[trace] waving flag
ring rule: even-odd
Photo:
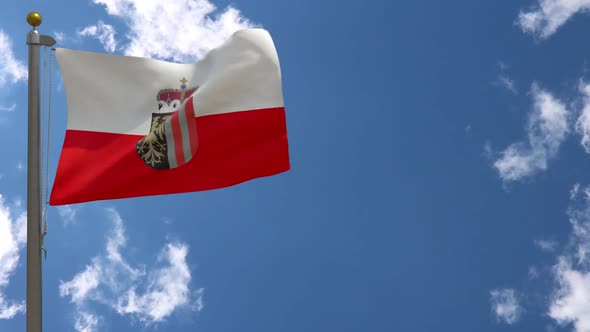
[[[211,51],[199,62],[192,64],[179,64],[151,59],[91,53],[57,48],[56,55],[64,83],[68,107],[67,129],[49,204],[58,205],[100,200],[197,191],[226,187],[256,178],[278,174],[290,168],[280,68],[277,54],[270,35],[263,29],[247,29],[235,33],[225,44]]]

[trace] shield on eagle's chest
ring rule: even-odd
[[[150,132],[136,144],[136,152],[146,165],[157,170],[164,170],[179,167],[191,160],[197,150],[196,120],[192,95],[199,87],[186,88],[186,79],[182,79],[181,89],[165,89],[158,92],[157,98],[158,112],[152,114]]]

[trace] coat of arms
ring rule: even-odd
[[[197,85],[188,89],[187,80],[182,78],[180,89],[164,89],[159,91],[156,98],[157,104],[157,112],[152,113],[150,132],[136,144],[136,151],[147,166],[159,170],[169,169],[178,167],[189,161],[196,152],[197,148],[196,124],[192,94],[198,89]]]

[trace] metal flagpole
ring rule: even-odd
[[[56,42],[51,36],[40,35],[36,28],[42,21],[41,15],[36,12],[32,12],[27,15],[27,22],[34,28],[27,34],[27,45],[29,45],[28,66],[28,157],[27,180],[27,262],[26,305],[26,332],[42,332],[42,291],[41,258],[41,208],[40,165],[40,100],[39,96],[40,66],[40,46],[53,46]]]

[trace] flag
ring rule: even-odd
[[[201,60],[192,64],[179,64],[152,59],[85,52],[60,48],[55,51],[64,84],[68,109],[67,128],[50,199],[51,206],[101,200],[199,191],[227,187],[257,178],[274,175],[290,169],[288,145],[279,60],[271,37],[267,31],[260,29],[247,29],[236,32],[221,46],[211,51]]]

